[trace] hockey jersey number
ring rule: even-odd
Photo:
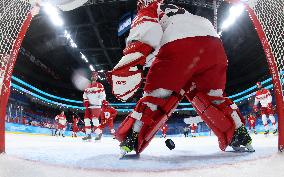
[[[179,14],[184,14],[186,13],[185,9],[184,9],[172,4],[162,4],[161,3],[160,8],[165,14],[166,15],[169,17]]]

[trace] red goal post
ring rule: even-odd
[[[278,149],[281,153],[284,148],[284,115],[283,94],[284,78],[283,80],[284,72],[284,0],[213,0],[214,16],[214,26],[217,30],[217,10],[222,1],[236,5],[243,4],[255,29],[260,41],[267,60],[270,73],[272,77],[273,87],[276,103],[278,119],[279,140],[278,141]]]
[[[278,129],[279,133],[278,138],[278,149],[281,153],[284,149],[284,112],[283,93],[282,88],[283,84],[284,64],[284,4],[284,0],[226,0],[227,2],[235,4],[240,3],[244,3],[245,7],[254,26],[260,40],[268,63],[268,65],[272,78],[274,95],[275,95],[277,111],[278,119]]]
[[[11,78],[13,70],[18,54],[20,48],[25,35],[33,16],[36,12],[36,8],[32,8],[32,7],[28,0],[0,0],[0,63],[0,122],[0,153],[5,152],[5,127],[6,107],[8,99],[10,92],[10,86]]]

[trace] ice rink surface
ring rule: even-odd
[[[284,154],[277,153],[277,136],[270,135],[267,137],[261,134],[253,136],[253,145],[256,149],[256,153],[243,153],[223,152],[219,150],[216,136],[206,137],[189,138],[179,137],[169,137],[175,142],[176,148],[171,151],[164,145],[165,138],[154,138],[150,145],[140,156],[140,158],[134,158],[119,160],[119,143],[110,137],[103,137],[101,141],[97,142],[82,142],[81,138],[59,137],[44,136],[40,135],[16,134],[6,134],[6,154],[0,156],[0,177],[69,177],[74,176],[78,177],[101,176],[133,176],[137,177],[164,176],[195,176],[242,177],[284,177]],[[232,151],[229,147],[227,150]]]

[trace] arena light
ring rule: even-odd
[[[77,46],[75,42],[71,39],[70,38],[70,43],[71,47],[76,48],[77,48]]]
[[[88,60],[84,54],[80,52],[82,60],[83,59],[86,63],[90,62]]]
[[[89,67],[91,71],[95,71],[94,67],[92,66],[94,65],[89,65]]]
[[[230,14],[232,14],[235,18],[239,17],[242,13],[244,11],[245,7],[242,3],[240,3],[236,5],[231,7],[230,10]]]
[[[232,6],[229,11],[229,15],[228,17],[223,23],[221,27],[222,30],[225,30],[226,29],[234,23],[235,23],[236,19],[241,15],[245,8],[243,4],[241,3],[238,4],[233,6]]]
[[[65,39],[66,37],[69,41],[71,38],[71,36],[68,31],[65,30],[64,33]]]
[[[59,26],[63,26],[64,23],[62,18],[59,16],[59,12],[56,7],[53,6],[49,3],[44,3],[43,5],[45,13],[48,15],[54,25]]]

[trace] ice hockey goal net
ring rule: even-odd
[[[284,116],[283,93],[283,85],[284,63],[284,0],[250,0],[246,2],[246,7],[250,18],[257,32],[263,47],[267,60],[273,83],[273,89],[276,100],[277,111],[278,119],[278,125],[279,135],[278,148],[281,153],[284,149]]]
[[[244,2],[261,41],[266,55],[273,81],[275,95],[277,102],[277,112],[279,120],[278,124],[279,128],[279,142],[278,149],[283,152],[284,144],[284,124],[282,82],[283,78],[282,74],[284,67],[284,0],[246,0],[240,1]],[[4,128],[5,122],[6,106],[9,94],[10,80],[13,69],[21,43],[32,18],[30,11],[31,7],[27,0],[0,0],[0,56],[1,60],[0,81],[0,98],[1,96],[0,105],[0,153],[5,151],[5,139],[4,134],[5,130]],[[239,0],[226,0],[232,3],[240,3]]]
[[[10,82],[12,73],[19,49],[21,45],[23,39],[32,18],[31,10],[32,8],[30,3],[26,0],[0,0],[0,60],[0,107],[0,153],[5,151],[5,126],[6,106],[8,99],[10,91]]]

